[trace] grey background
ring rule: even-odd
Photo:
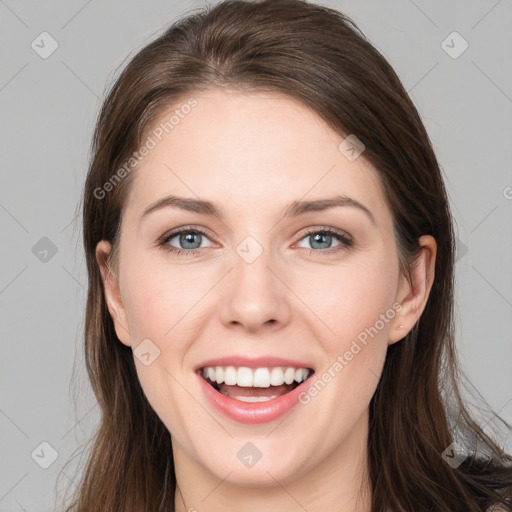
[[[0,299],[2,336],[0,426],[1,437],[0,512],[62,510],[54,497],[73,480],[80,454],[98,418],[98,411],[84,371],[81,339],[86,291],[86,279],[77,206],[84,181],[93,126],[106,87],[118,73],[115,69],[188,8],[202,6],[196,2],[54,1],[50,2],[0,0],[0,47],[2,51],[0,90],[2,160],[0,197],[1,247]],[[422,115],[445,175],[459,237],[459,260],[457,264],[457,340],[463,369],[490,406],[512,422],[512,233],[511,227],[512,193],[512,100],[511,54],[512,50],[512,4],[509,0],[453,1],[331,1],[322,3],[348,13],[395,68]],[[470,44],[459,58],[452,58],[440,44],[455,30]],[[56,51],[44,60],[30,45],[45,30],[59,43]],[[39,466],[51,462],[52,450],[41,442],[48,442],[59,455],[47,470]],[[460,49],[461,40],[447,40],[453,51]]]

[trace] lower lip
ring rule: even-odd
[[[216,409],[232,420],[240,423],[251,424],[267,423],[278,419],[294,408],[299,402],[298,398],[301,393],[309,384],[309,378],[291,391],[279,397],[263,402],[258,402],[254,403],[244,402],[228,397],[219,392],[198,374],[201,386],[206,396]]]

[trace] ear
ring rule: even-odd
[[[109,312],[113,320],[116,333],[119,340],[127,346],[131,346],[131,337],[125,309],[121,299],[118,278],[113,272],[109,263],[109,258],[112,248],[109,242],[102,240],[96,245],[96,259],[99,266],[102,277],[104,288],[105,298]]]
[[[437,249],[437,245],[434,238],[428,234],[419,238],[420,252],[411,269],[411,283],[401,274],[396,300],[401,305],[401,309],[397,312],[390,325],[388,344],[390,345],[404,338],[412,329],[420,317],[426,305],[434,279],[435,273],[435,265]]]

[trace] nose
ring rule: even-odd
[[[288,323],[291,315],[289,302],[291,293],[285,284],[286,280],[285,271],[276,261],[270,257],[268,252],[264,251],[253,261],[247,260],[235,253],[233,260],[233,267],[224,280],[221,296],[220,317],[223,324],[229,328],[237,325],[252,333],[256,333],[262,329],[276,329],[281,328]]]

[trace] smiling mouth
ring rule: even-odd
[[[290,392],[313,375],[314,371],[310,368],[278,367],[263,367],[257,368],[226,366],[215,366],[198,369],[199,375],[218,392],[230,398],[244,402],[265,402],[284,395]]]

